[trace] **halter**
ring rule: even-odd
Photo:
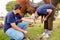
[[[40,2],[34,3],[34,0],[31,0],[31,6],[35,7],[36,8],[40,6]],[[43,4],[43,3],[42,2],[42,4]]]

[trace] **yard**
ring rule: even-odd
[[[28,27],[28,34],[26,36],[31,38],[35,38],[39,36],[43,33],[43,24],[36,24],[36,25],[32,27]],[[59,26],[60,20],[59,19],[55,21],[54,20],[54,25],[52,34],[50,38],[46,40],[60,40],[60,24]],[[0,40],[9,40],[9,37],[4,33],[2,29],[0,29]]]

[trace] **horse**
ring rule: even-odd
[[[39,5],[38,6],[36,6],[37,4],[35,6],[34,5],[30,5],[30,0],[16,0],[16,4],[20,4],[22,8],[21,10],[21,13],[23,17],[28,12],[30,14],[34,13],[36,10],[37,7],[39,7]],[[54,14],[47,21],[48,23],[44,22],[44,28],[47,28],[47,29],[52,30],[53,29],[53,20],[52,20],[55,12],[55,8],[54,11],[52,12]],[[60,3],[60,0],[43,0],[44,3],[46,4],[51,4],[54,5],[56,7]],[[43,17],[41,18],[41,21]],[[38,4],[40,4],[39,2]],[[41,39],[39,38],[39,40]],[[32,0],[33,1],[33,0]],[[32,3],[33,4],[33,3]],[[36,7],[35,6],[36,6]]]
[[[36,5],[33,5],[34,4],[34,2],[30,5],[30,3],[31,3],[30,0],[16,0],[16,4],[20,4],[21,6],[23,8],[21,9],[21,13],[23,17],[28,12],[30,14],[34,13],[36,11],[36,9],[39,5],[38,4],[41,4],[40,2],[37,4]],[[48,0],[43,0],[45,4],[51,4],[54,5],[56,7],[58,3],[60,3],[60,0],[49,0],[49,1]],[[37,7],[36,5],[38,5]],[[35,8],[34,6],[36,6]],[[34,10],[32,11],[32,10]],[[33,1],[33,0],[32,0]]]
[[[31,3],[30,0],[16,0],[16,4],[20,4],[22,8],[21,11],[21,15],[23,16],[28,12],[30,14],[34,13],[36,10],[36,8],[40,5],[36,6],[38,4],[34,5],[37,7],[35,7],[29,4]],[[43,0],[45,4],[51,4],[55,6],[56,7],[58,3],[59,5],[60,1],[60,0],[48,0],[50,1],[46,0]],[[33,4],[33,3],[32,2],[32,4]],[[40,4],[40,3],[39,2],[39,4]],[[42,20],[42,19],[41,18],[41,20]]]
[[[35,8],[30,5],[30,1],[28,0],[16,0],[16,4],[20,4],[22,8],[21,9],[21,15],[23,16],[28,12],[30,14],[34,13],[35,12]]]
[[[24,17],[25,14],[27,13],[31,14],[35,12],[37,7],[39,7],[41,3],[40,2],[38,3],[34,3],[34,0],[32,0],[32,2],[29,1],[31,0],[16,0],[16,4],[20,4],[22,8],[21,9],[21,15]],[[48,4],[53,4],[56,8],[57,5],[60,1],[60,0],[48,0],[50,1],[46,0],[42,0],[45,1],[41,4],[45,4],[43,3]],[[43,17],[41,15],[41,21],[43,24],[43,18],[42,20]],[[55,18],[54,17],[54,19],[55,19]]]

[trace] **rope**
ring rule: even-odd
[[[50,4],[52,4],[52,0],[50,0]]]

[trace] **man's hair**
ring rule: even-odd
[[[20,10],[21,10],[21,6],[19,4],[15,4],[12,9],[15,10],[19,9]]]

